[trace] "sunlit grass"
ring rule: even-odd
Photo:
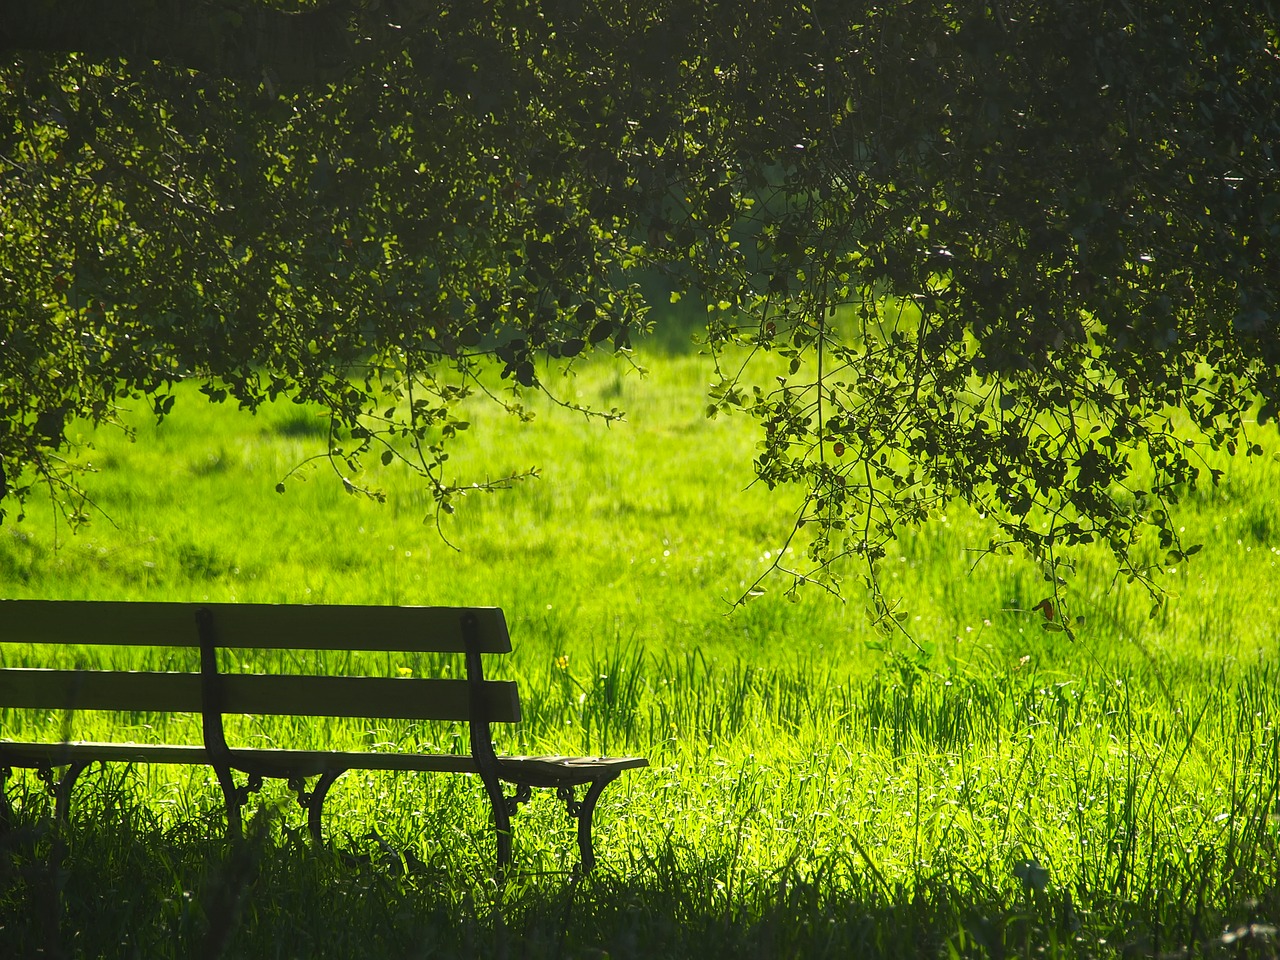
[[[323,466],[277,495],[274,483],[325,443],[312,414],[286,403],[249,418],[182,395],[174,418],[157,427],[138,418],[139,443],[97,435],[91,489],[103,515],[73,537],[34,507],[24,525],[0,529],[0,578],[5,596],[501,605],[508,612],[517,651],[494,671],[520,680],[527,719],[499,737],[510,752],[643,753],[654,767],[626,775],[606,793],[596,824],[602,871],[587,884],[568,880],[575,854],[567,820],[549,797],[520,813],[515,842],[521,874],[500,893],[489,884],[493,847],[481,794],[467,777],[346,775],[325,810],[332,852],[311,854],[282,785],[268,785],[261,843],[231,854],[217,842],[221,797],[208,771],[141,767],[85,775],[67,836],[48,831],[46,799],[27,773],[10,782],[23,822],[0,869],[0,940],[27,954],[51,943],[66,954],[187,955],[223,915],[236,917],[233,954],[675,956],[1153,954],[1212,945],[1226,925],[1262,924],[1242,948],[1275,955],[1264,925],[1280,919],[1278,677],[1274,621],[1280,517],[1272,496],[1280,471],[1271,459],[1238,462],[1223,486],[1188,497],[1177,520],[1205,550],[1165,578],[1176,597],[1156,613],[1142,589],[1115,584],[1104,551],[1082,553],[1074,587],[1075,642],[1048,630],[1033,607],[1050,588],[1021,557],[976,557],[987,531],[961,509],[904,538],[881,571],[885,588],[903,597],[910,633],[875,651],[854,575],[841,604],[814,590],[791,603],[778,591],[732,606],[785,542],[797,500],[750,484],[755,436],[745,418],[704,418],[705,360],[651,358],[646,381],[608,365],[587,365],[560,386],[567,398],[628,410],[628,422],[606,427],[535,399],[532,426],[477,403],[456,475],[477,480],[539,465],[542,476],[501,493],[469,496],[438,530],[432,503],[406,474],[377,467],[361,479],[388,491],[384,506],[350,495]],[[460,731],[399,725],[243,721],[233,725],[240,742],[445,746]],[[171,739],[196,735],[180,717],[73,717],[75,737]],[[0,713],[5,737],[61,730],[62,717]],[[5,663],[48,663],[49,652],[8,648]],[[279,668],[268,656],[247,654],[249,670]],[[425,670],[426,664],[394,661],[379,668]]]

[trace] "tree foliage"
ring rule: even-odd
[[[516,388],[541,388],[539,357],[567,362],[592,349],[625,353],[663,311],[648,313],[640,282],[654,275],[707,305],[706,342],[721,372],[708,412],[742,409],[761,424],[758,477],[807,491],[798,525],[809,560],[789,575],[830,585],[854,557],[869,577],[895,535],[959,498],[988,515],[999,532],[991,548],[1025,547],[1054,582],[1068,547],[1102,540],[1128,575],[1147,578],[1134,547],[1144,529],[1176,556],[1183,553],[1167,507],[1202,477],[1201,446],[1259,451],[1252,424],[1275,418],[1280,392],[1276,251],[1280,243],[1280,40],[1273,3],[1064,2],[661,2],[376,0],[318,5],[225,0],[31,4],[0,0],[0,424],[0,504],[25,498],[34,482],[71,495],[63,430],[73,417],[108,423],[123,399],[146,397],[159,418],[171,413],[173,384],[197,378],[207,396],[252,408],[277,395],[320,404],[332,414],[328,455],[354,489],[362,458],[400,459],[421,472],[445,509],[464,490],[446,474],[447,441],[465,427],[454,410],[492,365]]]

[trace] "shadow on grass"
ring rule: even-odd
[[[860,865],[843,856],[799,857],[771,875],[747,875],[726,858],[704,859],[697,850],[663,845],[643,859],[608,864],[588,878],[561,874],[515,875],[500,887],[486,871],[489,851],[468,850],[463,836],[445,836],[432,863],[394,850],[373,835],[313,850],[305,831],[284,828],[266,807],[251,818],[245,842],[223,842],[212,816],[161,829],[145,811],[107,802],[94,815],[58,830],[33,794],[0,842],[0,957],[415,957],[628,958],[927,957],[1277,957],[1276,930],[1264,921],[1280,916],[1280,894],[1275,890],[1224,915],[1175,896],[1155,908],[1128,902],[1074,904],[1069,893],[1041,891],[1011,904],[965,871],[918,879],[911,888],[886,889]]]

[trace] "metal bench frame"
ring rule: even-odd
[[[267,779],[284,779],[305,811],[312,839],[320,843],[323,804],[333,783],[348,769],[474,773],[482,779],[495,821],[498,873],[506,872],[512,859],[511,818],[537,787],[554,789],[576,825],[583,872],[593,869],[592,819],[600,793],[626,769],[648,766],[647,759],[635,757],[498,757],[493,748],[490,724],[521,719],[515,682],[484,680],[481,655],[511,652],[503,611],[493,608],[151,603],[96,601],[0,600],[0,643],[103,644],[156,647],[199,645],[201,666],[199,674],[0,667],[0,709],[187,711],[200,713],[203,745],[11,741],[0,738],[0,828],[10,823],[11,811],[4,787],[14,768],[31,768],[54,797],[56,819],[65,823],[75,780],[93,763],[132,762],[212,766],[225,799],[228,835],[237,839],[242,833],[241,809]],[[225,713],[466,721],[469,727],[470,755],[238,748],[227,744],[222,721]],[[465,658],[466,680],[275,674],[227,674],[218,669],[218,650],[235,647],[377,651],[462,652]],[[361,630],[349,638],[342,632],[355,623]],[[504,794],[502,783],[514,784],[514,794]]]

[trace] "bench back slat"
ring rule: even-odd
[[[225,713],[235,714],[425,720],[468,720],[470,704],[469,681],[458,679],[437,679],[233,674],[219,675]],[[0,668],[0,704],[16,708],[198,713],[202,710],[200,675],[191,673],[124,672]],[[516,683],[510,681],[485,681],[483,685],[492,722],[518,722],[521,717]]]
[[[117,601],[63,601],[25,599],[0,601],[0,643],[100,644],[165,647],[199,647],[195,613],[202,607],[212,612],[219,648],[304,649],[318,650],[463,653],[466,649],[461,626],[463,614],[475,614],[480,651],[489,654],[509,653],[513,648],[501,608],[153,602]]]

